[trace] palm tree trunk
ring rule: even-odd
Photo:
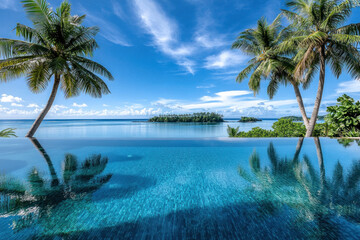
[[[296,163],[298,162],[299,154],[300,156],[300,151],[301,151],[304,139],[305,138],[301,137],[298,140],[297,146],[296,147],[296,151],[294,155],[293,162]]]
[[[320,106],[322,98],[324,86],[325,78],[325,48],[323,45],[320,50],[320,69],[319,84],[317,93],[314,106],[313,112],[310,120],[309,127],[307,130],[306,135],[306,137],[311,137],[313,133],[316,123]]]
[[[321,201],[322,202],[324,201],[326,192],[325,193],[326,187],[326,177],[324,163],[323,154],[321,146],[320,139],[317,137],[315,137],[314,140],[316,148],[318,161],[319,165],[320,173],[320,185],[319,194],[319,198]]]
[[[297,83],[292,83],[292,85],[293,85],[296,97],[299,107],[303,120],[304,124],[306,128],[307,130],[309,126],[309,121],[307,117],[306,111],[304,106],[302,97],[298,86]]]
[[[43,157],[47,163],[48,165],[52,180],[51,183],[52,186],[56,186],[59,184],[59,180],[56,173],[55,169],[51,160],[45,149],[42,146],[39,141],[35,138],[30,138],[30,140],[35,147],[40,153]]]
[[[52,105],[54,101],[59,87],[60,81],[60,76],[59,74],[55,74],[55,76],[53,88],[51,94],[47,103],[45,107],[33,124],[31,128],[27,134],[26,137],[32,138],[35,133],[45,117],[51,108]]]

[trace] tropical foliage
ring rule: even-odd
[[[360,23],[345,25],[352,12],[353,8],[360,6],[360,0],[291,0],[287,2],[288,11],[283,9],[281,14],[289,20],[290,24],[284,29],[280,24],[280,15],[276,18],[272,24],[268,24],[264,18],[259,20],[255,29],[249,29],[242,32],[232,46],[254,57],[248,63],[247,67],[239,74],[236,80],[240,82],[252,73],[249,79],[249,88],[258,93],[260,86],[260,80],[269,78],[268,93],[271,98],[275,94],[280,83],[286,84],[291,83],[294,87],[295,93],[306,129],[306,137],[312,136],[314,131],[322,98],[325,80],[326,65],[328,65],[336,77],[340,76],[344,69],[356,79],[360,78],[360,55],[358,47],[360,40]],[[299,82],[303,83],[303,87],[307,88],[319,70],[319,84],[313,111],[309,123],[298,87]]]
[[[241,122],[256,122],[261,121],[263,120],[253,117],[240,117],[242,118],[238,121]]]
[[[107,69],[98,63],[89,59],[98,45],[94,38],[99,30],[97,27],[86,27],[82,25],[86,15],[79,16],[75,15],[71,16],[71,5],[65,0],[55,11],[50,7],[46,0],[22,0],[25,10],[34,27],[27,26],[19,23],[15,28],[17,36],[24,40],[15,40],[4,38],[0,38],[0,56],[4,58],[0,63],[0,82],[7,82],[11,80],[22,76],[26,77],[27,85],[32,92],[37,93],[44,91],[50,83],[52,78],[54,79],[51,95],[44,109],[34,123],[27,136],[32,137],[50,109],[54,101],[57,92],[60,87],[66,98],[77,96],[82,92],[90,95],[94,97],[99,97],[110,92],[105,82],[97,75],[101,75],[109,79],[113,79],[113,77]]]
[[[291,25],[295,30],[289,37],[280,44],[279,49],[284,52],[291,52],[296,51],[297,53],[294,59],[297,64],[293,73],[294,77],[309,83],[308,76],[313,76],[319,68],[319,82],[314,107],[307,131],[306,136],[310,137],[314,130],[322,98],[325,80],[326,65],[329,65],[332,72],[336,77],[340,76],[344,69],[357,80],[360,76],[360,54],[357,46],[360,42],[360,23],[344,25],[348,20],[354,8],[360,5],[359,0],[315,0],[311,1],[307,0],[291,0],[286,3],[289,10],[282,10],[282,14],[284,14],[291,23]]]
[[[259,127],[251,128],[253,129],[247,132],[241,131],[240,132],[239,127],[235,128],[228,126],[227,130],[229,137],[253,138],[272,137],[304,137],[306,133],[306,128],[304,124],[300,122],[294,122],[290,119],[280,119],[273,124],[271,130],[263,129]],[[321,124],[317,124],[314,132],[314,136],[327,136],[328,132],[328,128],[326,123]]]
[[[327,110],[328,114],[326,117],[326,122],[329,127],[329,135],[333,137],[360,137],[360,101],[356,101],[352,98],[345,94],[337,99],[337,105],[328,107]]]
[[[0,137],[6,138],[13,137],[17,137],[15,134],[14,130],[16,130],[12,128],[8,128],[6,129],[5,129],[1,131],[0,132]]]
[[[223,122],[223,116],[219,114],[215,113],[203,112],[202,113],[184,114],[179,115],[175,114],[163,115],[157,116],[150,119],[148,120],[151,122],[191,122],[208,123],[212,123]]]
[[[309,124],[299,87],[299,81],[293,77],[292,73],[294,70],[296,63],[292,57],[295,51],[280,52],[279,49],[280,44],[289,37],[293,33],[291,27],[283,28],[281,24],[281,14],[270,24],[268,23],[264,17],[258,20],[256,28],[252,29],[248,29],[240,33],[236,40],[232,45],[232,49],[239,49],[246,54],[252,57],[248,62],[247,67],[240,72],[236,79],[236,81],[240,83],[250,75],[248,84],[250,89],[254,91],[255,94],[259,92],[260,88],[260,83],[262,79],[270,79],[267,90],[268,96],[272,99],[281,84],[285,85],[290,84],[293,86],[296,97],[303,119],[305,125]]]

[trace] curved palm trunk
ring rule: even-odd
[[[43,157],[47,163],[48,165],[52,180],[51,183],[52,186],[56,186],[59,184],[59,180],[56,173],[55,169],[51,160],[49,156],[38,140],[35,138],[30,138],[30,140],[35,147],[40,153]]]
[[[326,192],[325,193],[326,187],[326,177],[324,163],[323,154],[321,146],[320,139],[317,137],[315,137],[314,140],[316,148],[318,161],[319,165],[320,173],[320,183],[319,196],[322,204],[324,200]]]
[[[311,137],[313,133],[316,123],[320,106],[322,98],[324,86],[325,76],[325,48],[326,47],[322,46],[320,52],[320,69],[319,84],[315,102],[313,112],[310,120],[309,127],[307,130],[306,135],[306,137]]]
[[[55,75],[55,76],[53,88],[51,94],[47,103],[45,107],[33,124],[31,128],[27,134],[26,137],[32,138],[35,133],[45,117],[51,108],[52,105],[54,101],[59,87],[60,81],[60,75],[56,74]]]
[[[306,111],[304,106],[303,101],[298,85],[296,83],[292,83],[292,85],[293,85],[296,97],[299,107],[303,120],[304,124],[306,128],[307,130],[309,126],[309,121],[307,117]]]
[[[303,137],[302,137],[298,139],[298,142],[296,147],[296,151],[294,155],[293,162],[298,162],[299,154],[300,156],[300,151],[301,151],[304,139]]]

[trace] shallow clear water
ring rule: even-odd
[[[47,120],[42,123],[35,136],[41,138],[128,138],[199,138],[222,137],[227,137],[226,129],[228,125],[235,127],[239,126],[242,131],[247,131],[254,127],[261,127],[265,129],[270,129],[275,120],[264,120],[260,122],[252,123],[240,123],[235,120],[227,120],[223,123],[212,124],[182,123],[151,123],[144,120]],[[0,120],[0,130],[7,128],[16,128],[16,134],[19,136],[25,136],[27,132],[30,128],[33,122],[32,120]]]
[[[323,139],[302,139],[176,140],[167,139],[159,140],[70,140],[41,139],[32,141],[28,139],[0,139],[0,239],[191,239],[360,239],[360,188],[360,148],[356,142],[339,144],[337,140]]]

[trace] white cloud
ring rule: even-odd
[[[153,38],[153,43],[160,51],[176,60],[177,64],[183,67],[190,73],[194,74],[194,67],[195,63],[187,58],[190,55],[195,51],[194,47],[190,45],[185,45],[179,42],[177,38],[178,34],[178,27],[175,21],[169,18],[162,9],[155,1],[151,0],[134,0],[134,5],[135,11],[141,22],[141,24],[145,29]]]
[[[11,103],[16,102],[18,103],[23,101],[22,98],[18,97],[15,97],[11,95],[3,94],[2,93],[0,100],[0,102],[7,103]]]
[[[52,113],[56,113],[60,111],[69,108],[63,105],[55,105],[53,106],[52,107],[50,111]]]
[[[205,68],[210,69],[220,69],[227,68],[229,67],[242,65],[246,61],[247,57],[239,53],[238,51],[225,50],[220,53],[221,54],[215,55],[213,55],[206,58]]]
[[[38,108],[40,107],[36,104],[35,103],[27,105],[28,108]]]
[[[354,80],[340,83],[338,89],[337,87],[336,92],[337,94],[350,93],[360,93],[360,79],[358,80]]]
[[[160,107],[163,109],[168,109],[175,113],[189,113],[199,111],[209,111],[221,113],[227,116],[251,115],[252,114],[258,116],[275,116],[275,114],[285,114],[285,111],[291,109],[294,113],[298,112],[296,99],[291,99],[279,100],[277,101],[258,98],[255,98],[250,91],[238,90],[234,90],[232,91],[224,91],[216,93],[211,96],[204,96],[193,102],[171,99],[160,99],[152,104]]]
[[[72,106],[74,107],[83,108],[87,107],[87,104],[83,103],[83,104],[72,103],[74,104]]]
[[[126,107],[122,109],[112,110],[105,109],[101,110],[95,110],[73,109],[69,109],[57,114],[57,116],[76,117],[111,117],[132,116],[152,116],[157,115],[162,113],[162,109],[158,108],[148,108],[138,109],[126,108]]]
[[[104,107],[109,107],[109,105],[105,104],[101,105]]]
[[[16,107],[23,107],[23,105],[18,103],[11,103],[11,106]]]

